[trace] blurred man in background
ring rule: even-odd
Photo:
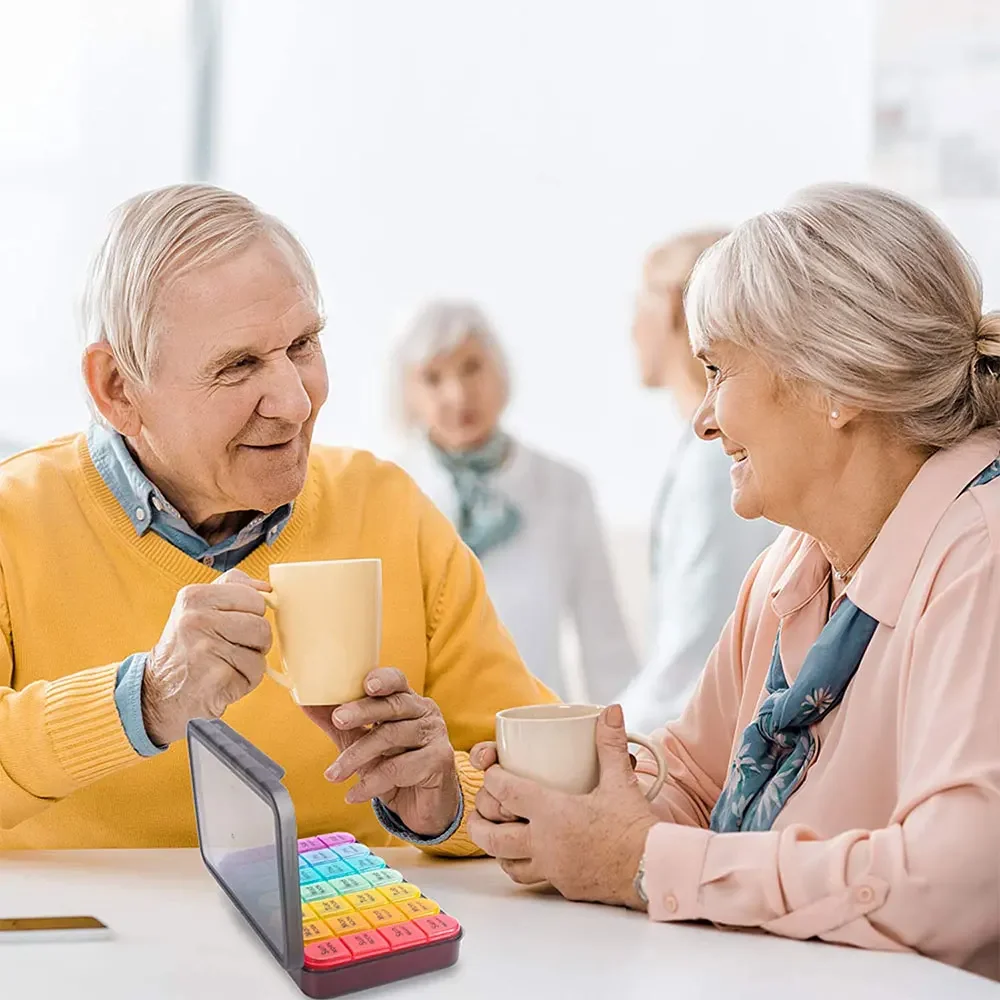
[[[645,665],[621,698],[629,728],[650,731],[680,714],[693,692],[707,660],[735,603],[742,581],[757,555],[775,539],[780,529],[765,519],[744,521],[731,508],[730,458],[722,449],[697,439],[690,422],[707,389],[704,365],[692,356],[684,312],[684,289],[700,253],[726,234],[719,229],[683,233],[652,249],[646,257],[632,330],[643,385],[668,391],[682,423],[654,509],[651,536],[651,596],[648,619],[649,643]]]

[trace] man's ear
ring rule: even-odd
[[[130,393],[128,384],[109,345],[105,343],[97,343],[86,346],[81,365],[84,379],[96,409],[113,428],[125,437],[136,437],[142,426],[140,414]]]

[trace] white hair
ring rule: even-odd
[[[159,295],[175,280],[188,271],[235,256],[261,237],[270,239],[287,256],[304,288],[320,311],[321,301],[315,271],[306,249],[283,224],[240,195],[210,185],[182,184],[142,193],[123,203],[113,212],[107,234],[90,267],[82,305],[82,322],[85,344],[107,343],[124,375],[140,384],[148,383],[155,357],[156,343],[154,316]]]
[[[939,450],[957,443],[979,428],[1000,426],[1000,312],[982,313],[982,282],[973,261],[945,226],[929,211],[893,192],[858,184],[825,184],[802,190],[784,208],[751,218],[702,254],[689,283],[685,309],[693,348],[704,349],[717,339],[730,340],[759,354],[779,376],[793,383],[816,385],[834,401],[884,417],[887,427],[915,446]]]
[[[510,371],[506,356],[491,322],[481,308],[472,301],[440,298],[427,301],[418,306],[399,326],[391,352],[389,376],[389,392],[390,414],[394,424],[403,431],[414,431],[415,419],[407,404],[406,380],[409,373],[424,366],[441,354],[452,351],[468,338],[474,337],[487,349],[502,380],[505,406],[510,394]]]

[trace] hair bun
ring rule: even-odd
[[[982,315],[976,329],[976,346],[977,354],[983,357],[995,357],[1000,358],[1000,310],[993,310]]]
[[[976,328],[976,339],[975,343],[976,355],[973,365],[973,373],[1000,380],[1000,310],[993,310],[982,315]]]

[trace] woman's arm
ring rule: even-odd
[[[638,661],[627,630],[616,589],[604,531],[589,483],[584,477],[573,475],[574,496],[570,516],[570,536],[574,560],[571,572],[571,611],[580,646],[582,664],[589,697],[599,704],[609,703],[625,686],[637,671]]]
[[[1000,596],[1000,573],[990,545],[976,566],[961,572],[931,600],[914,634],[908,684],[903,692],[898,800],[886,828],[850,831],[824,841],[802,825],[768,832],[718,834],[666,824],[654,826],[647,840],[646,879],[650,916],[660,920],[704,919],[723,924],[752,927],[795,938],[813,937],[867,948],[915,950],[957,965],[973,965],[975,957],[1000,946],[1000,674],[1000,630],[996,625]]]

